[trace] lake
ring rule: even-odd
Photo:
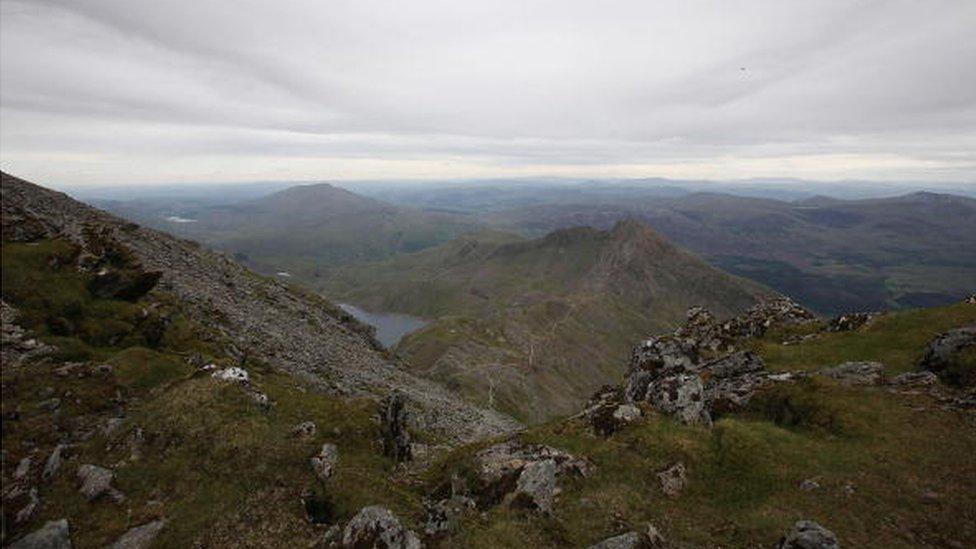
[[[339,303],[340,307],[360,321],[376,327],[376,339],[388,348],[392,348],[407,334],[425,326],[428,322],[418,317],[397,313],[368,312],[353,305]]]

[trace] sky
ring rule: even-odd
[[[551,176],[734,179],[761,177],[976,183],[976,2],[970,0],[587,1],[565,0],[256,1],[0,0],[0,168],[16,175],[52,186],[277,180],[417,179]]]

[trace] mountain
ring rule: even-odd
[[[535,234],[581,224],[605,228],[626,217],[638,217],[678,244],[687,247],[721,269],[759,281],[826,315],[849,311],[938,305],[954,302],[973,291],[976,278],[976,200],[959,196],[930,193],[918,193],[889,198],[850,200],[815,198],[794,202],[708,193],[700,193],[677,197],[595,206],[589,204],[533,206],[486,214],[482,218],[493,227]]]
[[[415,371],[446,384],[478,404],[495,407],[531,423],[572,412],[598,387],[617,377],[634,338],[675,325],[692,305],[706,305],[722,317],[737,313],[773,293],[762,286],[719,271],[670,243],[641,222],[625,219],[606,232],[586,227],[559,230],[530,241],[502,233],[484,233],[462,237],[439,247],[377,263],[349,266],[331,273],[321,287],[329,295],[371,310],[396,311],[436,319],[424,328],[408,336],[395,349]]]
[[[822,547],[965,547],[976,545],[976,415],[976,295],[952,306],[818,320],[783,299],[764,302],[722,323],[698,307],[682,323],[635,339],[633,353],[611,368],[619,374],[568,417],[525,428],[497,413],[467,405],[443,387],[413,375],[374,342],[369,330],[320,297],[248,271],[223,254],[135,225],[4,174],[2,180],[2,298],[0,302],[0,386],[2,393],[2,545],[12,547],[475,547],[804,547],[799,540],[820,539]],[[649,250],[693,273],[697,261],[638,223],[627,222],[610,231],[574,229],[531,241],[495,232],[436,248],[439,260],[463,272],[467,262],[530,265],[540,276],[487,285],[497,303],[470,307],[473,312],[502,308],[512,289],[532,284],[536,293],[570,296],[642,280],[644,268],[666,273],[668,265],[646,260]],[[735,279],[707,268],[688,278],[689,295],[718,286],[737,294]],[[560,256],[579,250],[589,269],[576,267]],[[669,297],[647,292],[648,303],[666,306]],[[559,340],[538,351],[559,352]]]
[[[264,273],[284,272],[313,281],[323,268],[354,262],[379,260],[400,252],[411,252],[442,243],[474,226],[462,216],[397,207],[371,198],[364,197],[326,183],[291,187],[260,198],[229,204],[214,205],[199,201],[165,200],[106,201],[100,204],[119,215],[233,253],[237,259]]]

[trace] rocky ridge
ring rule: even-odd
[[[66,239],[81,247],[82,255],[94,252],[93,231],[101,239],[108,239],[128,249],[149,273],[158,273],[154,288],[176,296],[188,316],[216,328],[236,344],[226,351],[230,354],[248,354],[289,373],[315,389],[342,396],[380,397],[397,389],[402,392],[417,426],[460,443],[516,430],[518,423],[503,415],[465,403],[440,386],[407,373],[383,351],[368,329],[323,299],[250,272],[225,255],[201,248],[198,244],[138,226],[71,199],[67,195],[49,190],[3,173],[2,229],[5,240],[28,241],[54,237]]]

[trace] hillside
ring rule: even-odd
[[[210,204],[160,200],[104,202],[106,208],[129,219],[233,253],[237,259],[264,273],[287,272],[305,280],[314,280],[324,268],[348,263],[380,260],[399,252],[414,252],[443,242],[472,228],[472,223],[460,216],[393,206],[375,199],[364,197],[326,183],[292,187],[260,198],[229,204]]]
[[[609,203],[546,204],[483,214],[481,218],[490,225],[533,235],[582,224],[606,229],[622,218],[637,217],[676,243],[695,252],[722,269],[761,282],[822,313],[835,314],[848,311],[929,306],[951,303],[973,292],[976,269],[976,199],[932,193],[917,193],[899,197],[860,200],[812,199],[794,202],[711,193],[699,193],[676,197],[645,198],[639,195]]]
[[[724,318],[743,310],[771,292],[758,285],[723,273],[671,244],[640,222],[622,221],[606,232],[584,227],[560,230],[535,240],[524,240],[499,232],[462,237],[440,247],[378,263],[337,269],[321,286],[326,294],[373,310],[405,312],[435,320],[428,326],[406,337],[395,349],[414,370],[454,388],[476,403],[494,407],[528,421],[538,421],[572,412],[598,387],[617,377],[633,339],[675,325],[692,305],[706,305]]]

